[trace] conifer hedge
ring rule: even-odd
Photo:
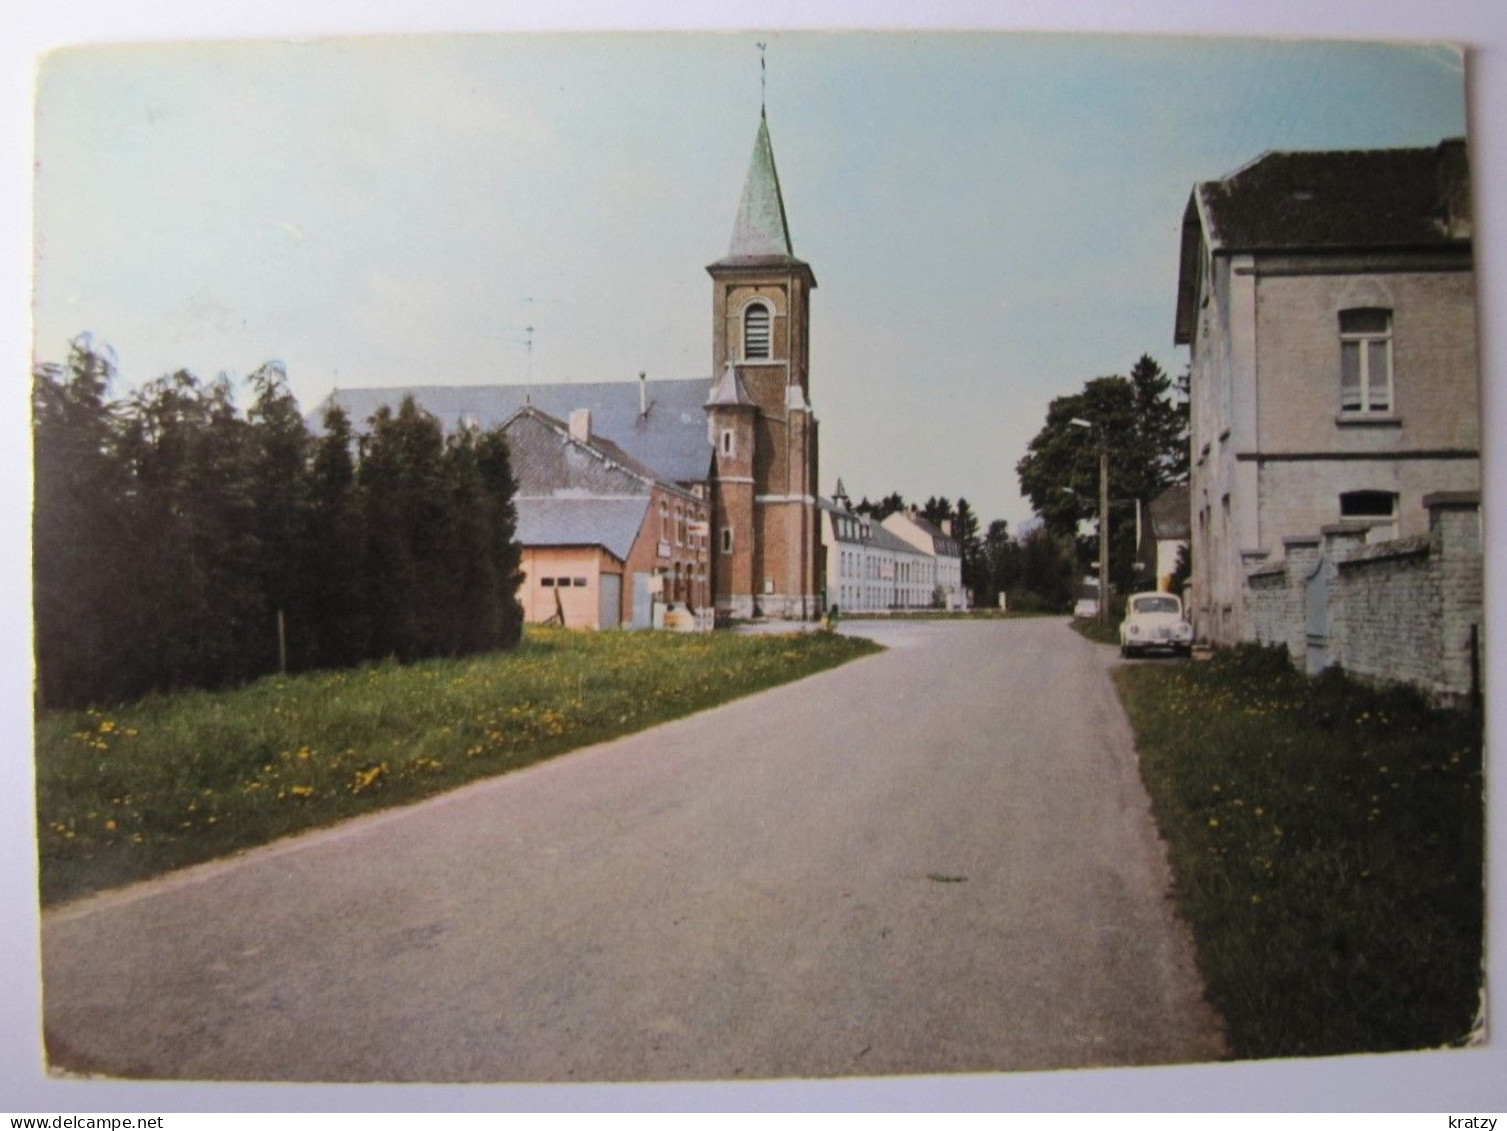
[[[223,686],[277,671],[344,666],[393,657],[401,661],[512,648],[522,633],[514,480],[502,431],[465,429],[446,436],[438,421],[407,397],[396,411],[380,409],[360,436],[338,406],[327,410],[317,436],[307,428],[280,365],[268,362],[250,377],[251,406],[241,414],[226,376],[205,383],[186,370],[155,380],[121,400],[111,400],[114,359],[81,336],[64,366],[39,366],[34,376],[34,593],[38,700],[48,708],[108,703],[175,688]]]

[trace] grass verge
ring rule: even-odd
[[[1102,623],[1096,618],[1074,617],[1070,622],[1072,629],[1093,642],[1118,647],[1119,642],[1118,629],[1118,621]]]
[[[530,628],[516,653],[269,678],[235,690],[155,696],[108,710],[48,713],[38,719],[36,756],[42,900],[52,903],[223,855],[365,812],[411,801],[694,712],[844,663],[880,648],[868,640],[821,633],[755,636],[572,632]]]
[[[1483,824],[1480,719],[1461,712],[1432,710],[1413,692],[1368,690],[1333,672],[1313,681],[1292,671],[1281,652],[1243,650],[1201,664],[1123,666],[1113,671],[1136,734],[1142,773],[1169,849],[1181,910],[1192,928],[1209,996],[1226,1019],[1232,1054],[1240,1058],[1323,1055],[1439,1047],[1465,1040],[1477,1015],[1483,974]]]

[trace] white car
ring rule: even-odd
[[[1119,628],[1120,650],[1123,657],[1158,649],[1163,649],[1186,655],[1192,651],[1193,627],[1184,619],[1180,598],[1173,594],[1158,592],[1134,594],[1128,599],[1126,615]]]

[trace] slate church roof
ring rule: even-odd
[[[703,405],[712,384],[708,379],[668,380],[634,381],[514,385],[436,386],[338,389],[308,417],[316,429],[330,400],[344,408],[357,432],[364,431],[367,420],[384,404],[395,409],[405,395],[412,395],[419,406],[439,419],[447,432],[469,424],[490,428],[502,425],[527,404],[555,418],[566,419],[572,411],[585,408],[592,413],[592,433],[613,443],[626,455],[661,478],[676,482],[701,482],[707,480],[713,455]],[[647,405],[647,413],[640,413],[640,394]]]
[[[518,541],[525,545],[571,546],[600,545],[621,560],[626,560],[647,516],[655,486],[689,497],[688,493],[657,475],[609,440],[593,434],[584,441],[571,436],[568,425],[530,405],[519,409],[505,425],[517,487]]]
[[[794,255],[766,118],[761,111],[759,127],[727,255],[711,266],[716,267],[774,267],[793,266],[810,268]]]

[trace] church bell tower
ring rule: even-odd
[[[762,111],[728,254],[707,267],[713,282],[713,340],[714,384],[706,405],[715,457],[713,485],[716,605],[723,615],[808,619],[821,615],[819,512],[816,503],[818,428],[809,399],[809,300],[816,283],[812,269],[793,253],[766,117]]]

